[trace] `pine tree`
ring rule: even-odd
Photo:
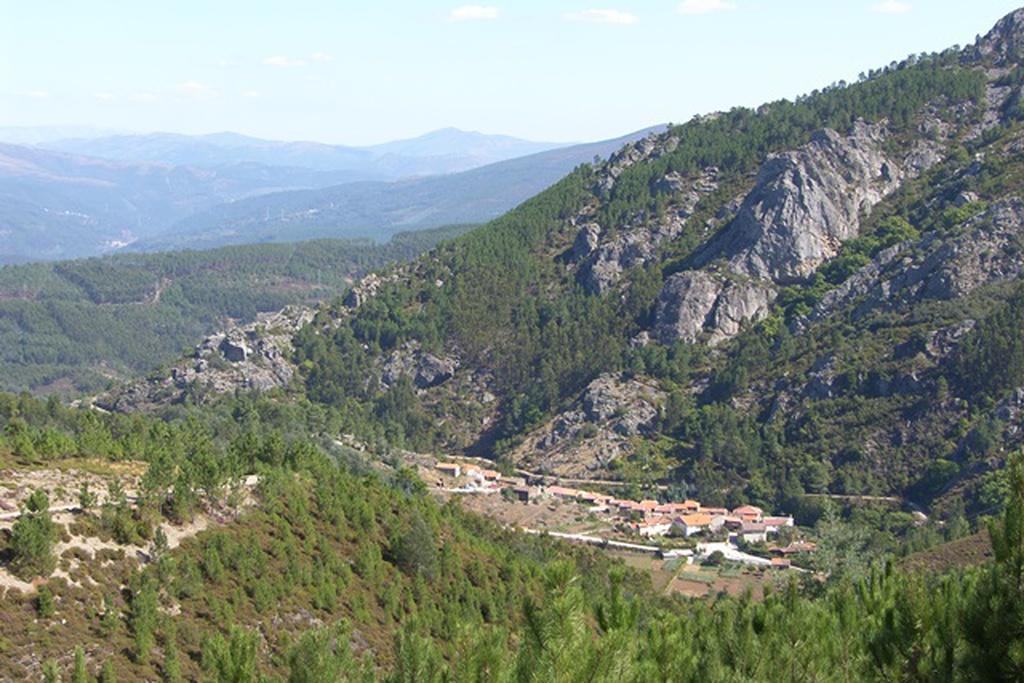
[[[72,677],[72,683],[89,683],[89,676],[86,667],[84,652],[81,646],[76,646],[74,654],[74,665]]]
[[[965,613],[965,634],[969,647],[965,662],[967,677],[976,680],[999,681],[1024,681],[1024,464],[1019,453],[1011,457],[1007,465],[1010,488],[1010,498],[1001,520],[991,524],[989,529],[995,561],[980,577]]]
[[[36,490],[30,496],[21,515],[12,527],[9,545],[13,555],[10,565],[11,572],[26,580],[39,576],[47,576],[52,573],[56,565],[56,559],[53,553],[53,547],[57,540],[58,532],[49,515],[49,501],[44,491]]]

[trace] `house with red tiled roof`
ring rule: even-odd
[[[791,566],[791,562],[789,559],[781,557],[772,557],[771,560],[771,567],[775,569],[789,569]]]
[[[645,499],[639,503],[640,507],[644,512],[648,513],[652,513],[662,504],[657,501],[650,499]]]
[[[785,527],[794,527],[794,519],[790,516],[773,516],[771,517],[763,517],[762,522],[766,525],[768,533],[778,533],[779,529]]]
[[[616,500],[614,502],[620,513],[627,513],[635,511],[643,511],[642,506],[637,502],[629,500]]]
[[[590,503],[602,505],[610,504],[614,500],[611,496],[590,491],[580,491],[579,498]]]
[[[547,487],[547,492],[554,496],[566,499],[576,499],[581,494],[580,490],[555,485]]]
[[[750,505],[744,505],[733,510],[732,514],[748,521],[761,521],[763,514],[763,510],[758,507]]]
[[[630,525],[633,530],[641,536],[650,537],[663,536],[669,532],[673,525],[672,521],[669,517],[656,516]]]
[[[761,522],[744,521],[739,532],[739,534],[745,543],[752,543],[765,542],[767,539],[767,532],[765,524]]]
[[[804,552],[814,552],[816,548],[814,543],[803,541],[796,541],[785,547],[774,546],[769,548],[769,552],[783,556],[787,556]]]
[[[446,474],[456,477],[460,476],[462,470],[460,465],[456,463],[438,462],[435,466],[436,469]]]
[[[674,522],[674,527],[680,531],[686,537],[699,533],[709,529],[713,519],[709,515],[702,513],[692,513],[677,517]]]

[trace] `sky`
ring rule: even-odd
[[[410,138],[447,127],[546,142],[581,142],[614,138],[652,125],[684,122],[699,114],[795,97],[912,55],[971,43],[1024,0],[482,0],[477,4],[438,0],[174,0],[0,0],[0,126],[93,126],[124,131],[199,134],[229,131],[275,140],[303,140],[359,146]]]

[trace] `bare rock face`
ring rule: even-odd
[[[651,388],[639,382],[623,382],[611,375],[603,374],[589,384],[582,397],[582,409],[587,421],[593,423],[605,422],[614,420],[613,430],[625,436],[633,436],[651,429],[658,415],[657,407],[651,403]]]
[[[722,290],[721,284],[716,277],[705,271],[685,271],[671,276],[664,284],[659,295],[656,311],[656,321],[653,332],[655,337],[664,344],[669,344],[678,339],[691,343],[695,342],[707,324],[720,294]]]
[[[217,348],[226,360],[235,363],[244,361],[251,355],[252,351],[246,342],[245,335],[238,331],[236,331],[231,334],[224,335]]]
[[[747,278],[739,279],[705,271],[684,271],[670,277],[663,286],[657,302],[654,335],[662,344],[670,344],[678,339],[693,343],[703,334],[707,332],[709,345],[714,345],[737,334],[744,322],[762,320],[768,313],[777,293],[772,284]]]
[[[370,273],[355,283],[345,296],[343,302],[346,307],[354,309],[358,308],[367,301],[375,297],[382,286],[388,283],[397,281],[398,275],[395,273],[383,276],[375,273]]]
[[[859,234],[860,216],[898,187],[905,173],[881,151],[882,128],[858,122],[848,137],[827,129],[817,132],[806,146],[770,157],[761,167],[754,187],[743,200],[734,219],[691,259],[692,269],[672,276],[665,282],[658,301],[654,334],[664,344],[679,339],[694,341],[706,331],[710,343],[717,343],[736,334],[744,322],[763,318],[777,293],[777,286],[807,280],[822,263],[837,254],[843,242]],[[714,261],[722,261],[721,272],[711,273],[703,269]]]
[[[807,145],[792,151],[770,157],[762,166],[755,186],[745,199],[735,220],[713,240],[697,259],[699,266],[724,255],[732,272],[783,284],[807,280],[824,260],[835,256],[843,242],[858,235],[860,216],[898,187],[904,173],[881,150],[883,135],[879,127],[858,122],[849,136],[843,136],[830,129],[818,130]]]
[[[825,296],[807,317],[810,322],[820,320],[856,301],[853,317],[858,318],[878,310],[896,310],[902,306],[925,299],[949,300],[966,295],[981,287],[1012,280],[1024,274],[1024,258],[1015,246],[1024,227],[1024,200],[1012,198],[995,203],[987,210],[969,219],[961,228],[961,234],[946,239],[929,235],[917,245],[912,255],[906,255],[900,244],[881,252],[867,265]],[[971,197],[966,194],[953,199],[953,205],[962,200],[970,201]]]
[[[408,342],[391,353],[380,365],[380,383],[387,388],[404,376],[411,378],[417,388],[424,389],[437,386],[451,379],[455,374],[459,366],[458,359],[438,356],[422,351],[417,342]]]
[[[964,50],[964,59],[968,62],[975,62],[987,59],[994,59],[997,66],[1003,66],[1015,63],[1024,52],[1024,9],[1018,9],[1000,19],[990,31],[980,41]]]
[[[592,222],[587,224],[580,229],[575,238],[572,253],[572,257],[574,261],[579,261],[587,257],[596,250],[600,242],[601,227],[597,224]]]
[[[603,191],[610,191],[614,186],[616,180],[623,171],[632,166],[652,158],[656,158],[672,152],[678,147],[679,139],[673,135],[665,135],[654,134],[627,144],[610,156],[605,173],[598,181],[598,187]]]
[[[655,253],[657,245],[676,230],[670,225],[668,231],[643,234],[632,232],[624,235],[592,252],[594,256],[580,269],[579,280],[585,291],[590,294],[599,295],[606,293],[619,283],[624,272],[631,268],[645,264]]]
[[[718,168],[709,167],[694,178],[687,179],[675,172],[668,173],[658,184],[666,191],[674,194],[672,209],[659,220],[637,220],[634,225],[619,226],[614,236],[601,243],[602,228],[593,222],[585,223],[575,237],[571,260],[579,265],[578,280],[588,294],[602,295],[616,287],[626,271],[649,262],[656,254],[661,245],[677,236],[683,229],[702,197],[717,189]]]

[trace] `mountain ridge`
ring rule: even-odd
[[[220,166],[242,163],[304,168],[320,171],[346,171],[363,180],[383,179],[392,180],[407,176],[451,173],[573,144],[534,142],[511,137],[463,131],[448,127],[413,138],[365,146],[336,145],[311,141],[289,141],[267,140],[230,132],[196,135],[158,132],[140,134],[63,139],[38,143],[42,148],[85,156],[132,162],[163,162],[186,166]]]

